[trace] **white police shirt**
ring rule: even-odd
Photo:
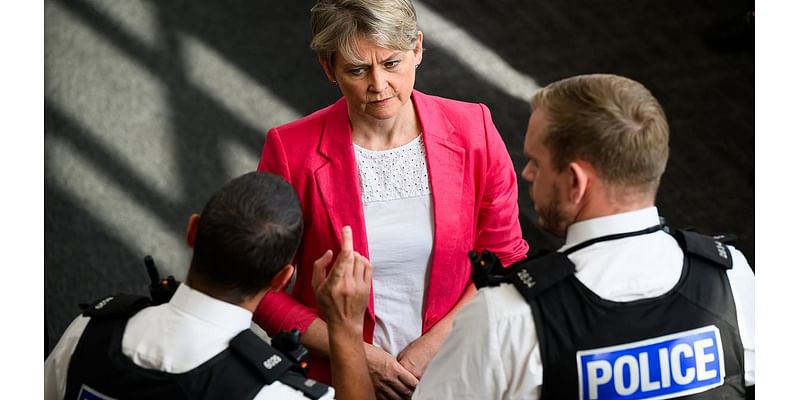
[[[182,283],[168,304],[146,308],[135,315],[127,322],[122,343],[122,352],[138,366],[171,373],[182,373],[192,370],[226,349],[230,340],[243,330],[251,327],[252,313],[241,307],[215,299]],[[67,329],[45,362],[45,400],[64,398],[70,359],[80,338],[90,319],[81,315],[76,318]],[[255,399],[304,399],[303,394],[279,382],[275,382],[260,389]],[[323,399],[333,399],[335,393],[331,387]]]
[[[427,368],[413,396],[414,399],[439,399],[448,398],[471,399],[539,399],[542,380],[542,368],[539,345],[530,307],[512,284],[503,284],[497,287],[480,289],[472,301],[456,315],[451,333],[440,351]],[[669,291],[679,280],[683,265],[683,253],[675,240],[665,232],[598,243],[575,252],[568,256],[575,265],[577,278],[587,287],[602,298],[614,301],[628,301],[659,296]],[[727,272],[735,302],[740,334],[744,349],[745,361],[745,381],[748,386],[755,384],[755,345],[754,332],[755,316],[754,275],[743,255],[730,246],[735,265]],[[640,230],[660,223],[655,206],[641,210],[583,221],[569,227],[564,249],[593,238],[613,234]]]

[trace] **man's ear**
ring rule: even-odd
[[[333,83],[336,83],[336,78],[331,65],[330,66],[326,59],[321,56],[318,56],[318,61],[320,64],[328,80]]]
[[[568,169],[570,182],[569,191],[569,202],[572,204],[577,204],[584,200],[594,175],[593,170],[590,165],[582,161],[575,161],[568,164]]]
[[[200,216],[194,212],[190,217],[187,224],[186,235],[186,243],[190,248],[194,248]]]
[[[291,264],[287,264],[273,277],[270,283],[270,291],[276,292],[284,290],[288,284],[294,272],[294,268]]]

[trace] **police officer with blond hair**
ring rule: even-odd
[[[656,98],[642,85],[629,79],[613,75],[585,75],[557,81],[534,95],[523,152],[529,160],[521,176],[528,182],[541,227],[566,239],[559,251],[518,263],[505,270],[496,266],[490,253],[474,258],[476,286],[485,286],[457,316],[451,334],[427,370],[414,394],[415,399],[457,398],[462,399],[592,399],[696,397],[709,398],[744,398],[748,386],[755,385],[754,296],[754,274],[742,254],[719,238],[663,227],[655,202],[656,192],[667,162],[669,133],[665,116]]]

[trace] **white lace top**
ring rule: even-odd
[[[423,307],[433,241],[433,219],[430,187],[427,170],[425,147],[420,135],[409,143],[393,149],[381,151],[370,151],[354,144],[360,179],[370,258],[373,268],[374,301],[376,320],[373,343],[395,356],[411,342],[421,335]]]

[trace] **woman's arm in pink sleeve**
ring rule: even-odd
[[[506,266],[525,258],[529,248],[528,244],[522,237],[519,219],[517,176],[505,144],[493,122],[489,110],[485,105],[481,104],[486,137],[487,167],[484,174],[484,190],[479,205],[475,249],[479,251],[487,249],[497,254],[501,261]]]
[[[254,313],[253,320],[259,325],[270,335],[275,335],[279,332],[296,328],[305,333],[314,320],[318,318],[317,311],[302,304],[284,291],[279,292],[271,292],[266,295]],[[257,170],[271,173],[281,176],[291,184],[292,182],[291,172],[283,143],[279,132],[276,127],[268,131]]]
[[[292,183],[288,160],[285,153],[284,147],[277,128],[273,128],[268,131],[264,145],[262,149],[262,153],[257,167],[257,171],[264,172],[269,172],[280,176],[287,180],[290,184]]]
[[[263,328],[271,337],[282,331],[288,331],[295,328],[299,329],[303,333],[307,330],[309,326],[318,316],[314,310],[302,304],[285,292],[269,292],[262,300],[253,315],[253,321]]]

